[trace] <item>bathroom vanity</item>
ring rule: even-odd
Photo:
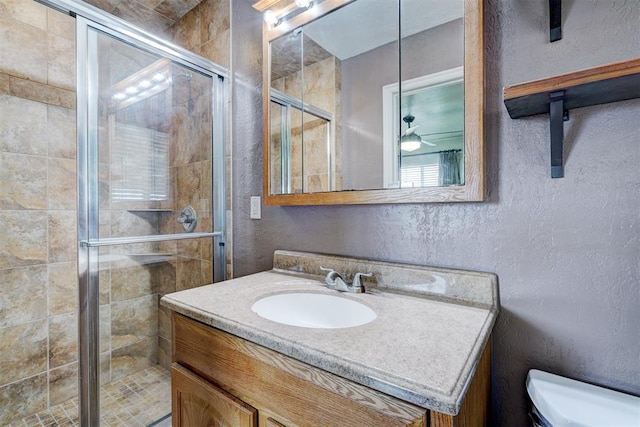
[[[172,310],[172,409],[174,426],[204,425],[259,426],[458,426],[485,425],[488,412],[490,381],[490,335],[498,310],[497,278],[491,274],[371,261],[305,253],[276,251],[273,270],[165,296],[161,303]],[[280,294],[330,295],[366,306],[375,313],[375,318],[355,327],[309,327],[293,326],[261,317],[251,309],[257,301]],[[372,272],[374,277],[362,281],[367,293],[341,293],[325,288],[321,267],[327,266],[351,276],[357,272]],[[293,307],[285,311],[297,316]]]

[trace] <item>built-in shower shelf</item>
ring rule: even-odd
[[[127,256],[134,261],[140,264],[153,264],[165,262],[175,258],[175,254],[171,253],[150,253],[146,254],[128,254]]]
[[[640,58],[620,62],[520,84],[503,88],[504,102],[511,118],[515,119],[545,113],[550,113],[551,143],[551,170],[552,178],[563,177],[563,122],[569,119],[568,111],[572,109],[632,99],[640,97]]]

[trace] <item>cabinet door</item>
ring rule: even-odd
[[[227,427],[257,427],[257,410],[233,396],[179,365],[174,363],[172,367],[172,413],[173,427],[200,427],[204,426]]]
[[[285,426],[272,418],[267,418],[266,425],[265,427],[285,427]]]

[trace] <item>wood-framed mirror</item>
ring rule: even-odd
[[[265,205],[315,205],[484,201],[485,195],[484,144],[484,0],[322,0],[304,9],[305,0],[259,0],[253,7],[271,15],[272,22],[263,24],[263,151],[264,157],[263,196]]]

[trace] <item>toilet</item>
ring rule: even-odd
[[[530,414],[534,427],[640,427],[640,397],[630,395],[559,376],[538,370],[530,370],[527,377],[526,386],[532,405],[532,409]]]

